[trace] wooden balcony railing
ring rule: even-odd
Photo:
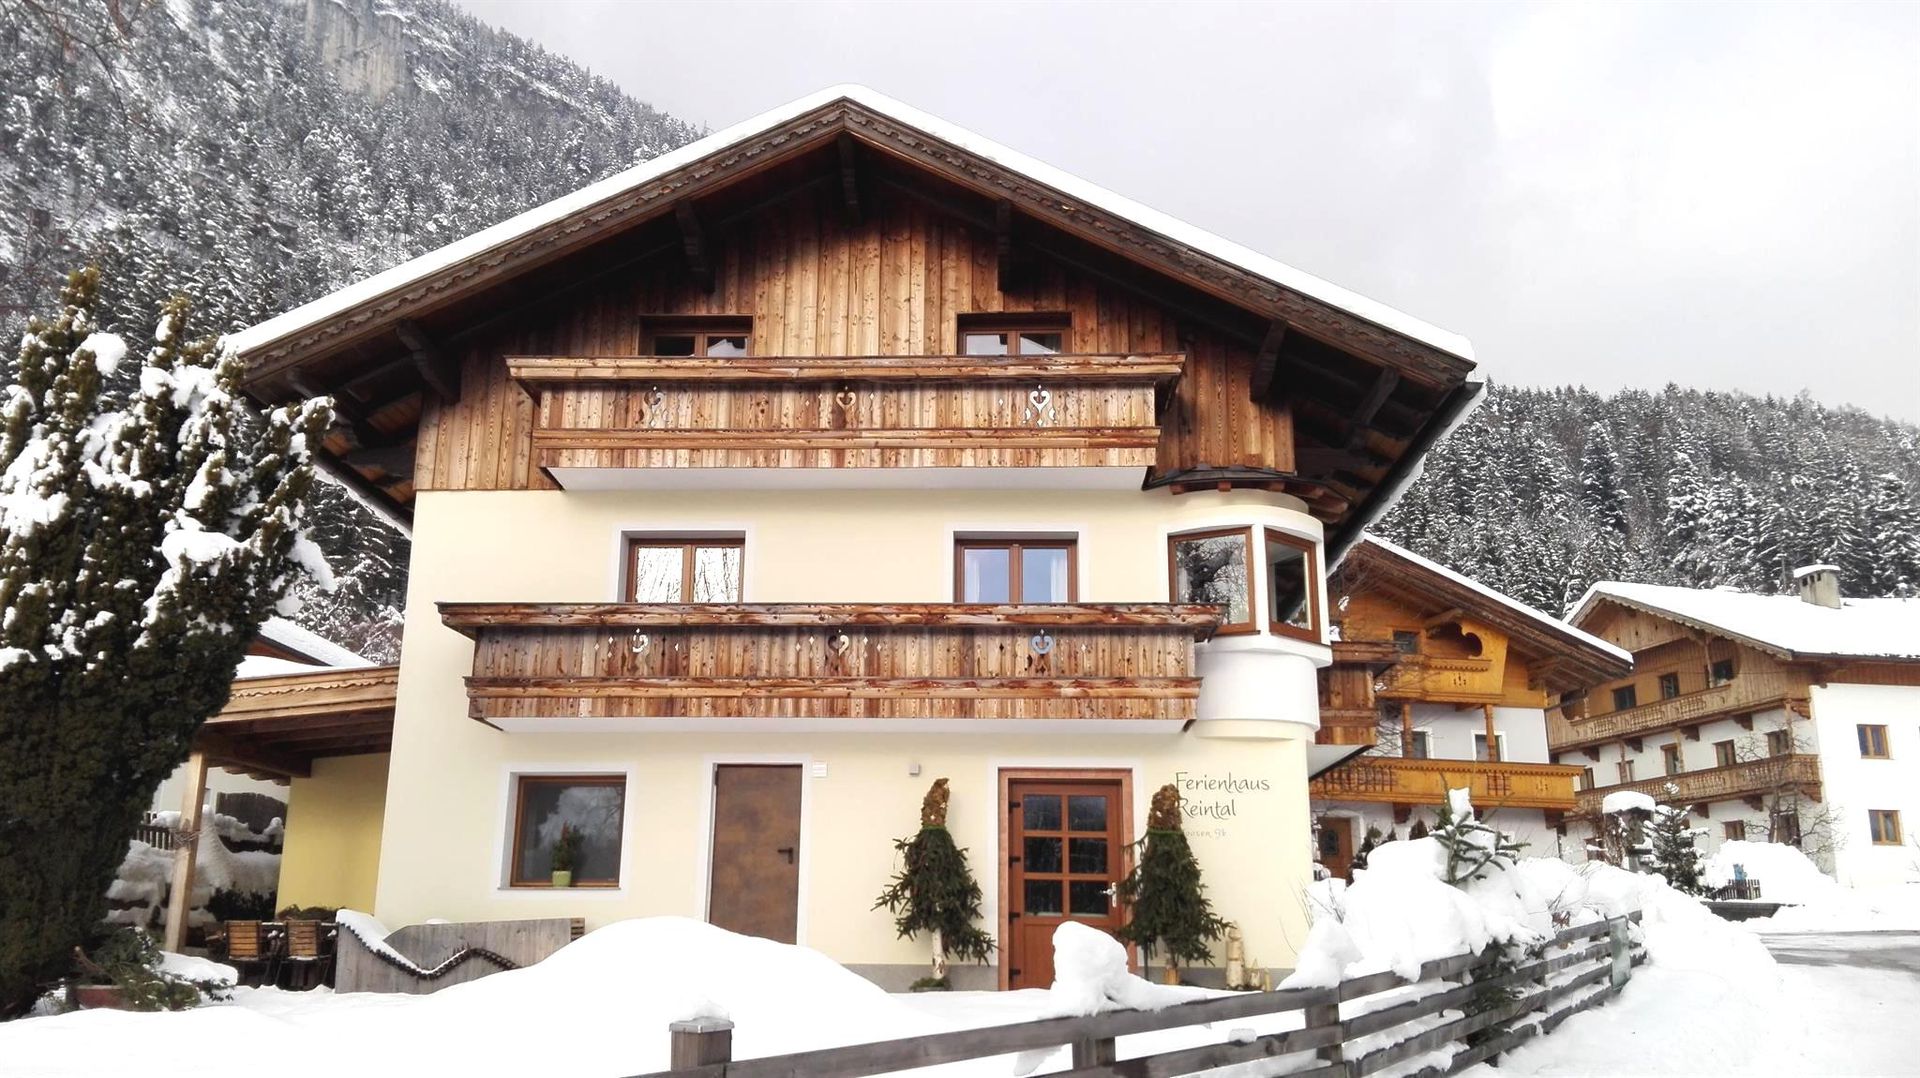
[[[1575,807],[1575,780],[1581,768],[1563,765],[1409,758],[1396,756],[1360,755],[1311,780],[1308,791],[1311,799],[1419,805],[1440,805],[1450,789],[1469,788],[1476,808],[1508,807],[1568,811]]]
[[[1160,395],[1183,370],[1183,354],[1115,355],[842,357],[508,357],[509,371],[536,399],[533,451],[538,465],[547,469],[1050,467],[1146,467],[1155,462]]]
[[[476,641],[473,674],[467,681],[471,716],[504,728],[556,728],[559,720],[613,718],[1101,719],[1186,721],[1194,718],[1200,682],[1194,674],[1194,642],[1207,638],[1218,624],[1218,607],[1186,604],[441,604],[442,621]]]
[[[1806,700],[1808,689],[1806,681],[1779,674],[1756,674],[1737,677],[1731,681],[1701,690],[1589,718],[1569,720],[1560,719],[1550,723],[1550,737],[1554,750],[1578,749],[1662,730]]]
[[[1502,695],[1502,672],[1495,669],[1491,659],[1472,657],[1450,657],[1411,654],[1403,656],[1380,677],[1376,693],[1381,698],[1410,699],[1440,702],[1494,702]]]
[[[1743,798],[1756,798],[1789,790],[1801,792],[1816,800],[1820,798],[1821,777],[1817,754],[1784,754],[1736,764],[1594,788],[1579,793],[1578,812],[1582,815],[1598,815],[1605,795],[1619,791],[1635,791],[1647,794],[1659,802],[1670,804],[1695,804]]]

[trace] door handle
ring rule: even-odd
[[[1117,881],[1108,885],[1103,891],[1111,901],[1117,902],[1118,898],[1117,893]]]
[[[777,848],[776,852],[784,856],[787,864],[796,864],[796,848],[789,846]]]

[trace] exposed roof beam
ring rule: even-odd
[[[1382,367],[1374,382],[1353,412],[1351,418],[1351,427],[1347,442],[1348,449],[1358,448],[1364,441],[1366,433],[1377,414],[1398,385],[1401,378],[1396,371]]]
[[[1257,403],[1267,399],[1278,372],[1281,348],[1285,338],[1287,326],[1284,320],[1275,319],[1271,321],[1257,351],[1250,389],[1250,398]]]
[[[994,225],[998,263],[998,288],[1004,293],[1023,291],[1029,287],[1033,278],[1032,258],[1019,242],[1017,213],[1009,200],[999,200],[994,206]]]
[[[716,279],[707,236],[699,215],[690,201],[681,201],[675,205],[674,213],[681,232],[682,246],[688,272],[701,290],[710,294],[715,290]]]
[[[408,349],[413,364],[422,381],[444,401],[450,403],[459,399],[460,392],[459,364],[440,348],[419,324],[409,320],[403,320],[395,323],[395,332],[402,345]]]
[[[302,759],[263,746],[247,745],[220,732],[204,727],[196,733],[194,744],[213,763],[287,777],[305,777],[310,775],[310,765]]]
[[[855,138],[843,130],[836,139],[843,212],[845,222],[850,225],[859,225],[863,219],[863,209],[860,194],[859,158]]]

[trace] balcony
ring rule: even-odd
[[[1482,811],[1500,807],[1569,811],[1575,807],[1575,780],[1581,768],[1549,764],[1420,759],[1395,756],[1360,755],[1317,777],[1309,783],[1309,797],[1314,800],[1351,801],[1413,805],[1440,805],[1450,789],[1469,788],[1475,806]]]
[[[813,720],[855,720],[861,729],[907,728],[980,729],[989,720],[1097,721],[1139,731],[1178,729],[1195,717],[1201,679],[1194,675],[1194,642],[1208,638],[1218,624],[1218,607],[1187,604],[439,604],[443,622],[476,641],[472,676],[466,681],[471,717],[506,730],[796,729]]]
[[[1490,658],[1472,657],[1448,657],[1419,654],[1406,654],[1381,676],[1375,692],[1380,698],[1411,699],[1434,702],[1491,703],[1501,700],[1503,671]]]
[[[1137,488],[1140,470],[1154,465],[1160,437],[1158,414],[1163,394],[1182,373],[1184,354],[1053,356],[759,357],[509,357],[508,371],[534,398],[533,462],[571,490],[669,485],[675,469],[737,470],[736,479],[766,482],[769,469],[809,470],[845,479],[857,470],[900,470],[899,483],[920,482],[912,470],[953,469],[955,481],[1007,483],[979,469],[1102,469],[1090,481]]]
[[[1726,766],[1657,777],[1583,791],[1579,793],[1578,814],[1597,817],[1606,794],[1620,791],[1638,791],[1667,804],[1697,804],[1745,798],[1756,799],[1786,790],[1798,791],[1815,800],[1820,800],[1821,777],[1817,754],[1785,754]]]
[[[1697,691],[1590,718],[1571,720],[1557,720],[1550,723],[1550,739],[1555,752],[1584,748],[1667,729],[1769,708],[1805,703],[1808,691],[1806,681],[1779,674],[1742,675],[1728,682]]]

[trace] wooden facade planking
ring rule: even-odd
[[[638,356],[642,321],[648,317],[732,315],[751,319],[750,352],[759,357],[937,357],[955,354],[962,314],[1065,314],[1066,351],[1081,354],[1186,354],[1185,372],[1167,395],[1152,461],[1160,472],[1239,467],[1287,472],[1293,469],[1293,429],[1285,406],[1251,401],[1252,352],[1129,292],[1040,260],[1027,287],[1009,293],[999,287],[993,234],[909,200],[893,199],[850,226],[829,192],[803,190],[795,197],[714,231],[715,288],[700,289],[673,251],[641,261],[461,343],[462,395],[450,403],[429,396],[424,404],[413,485],[419,489],[551,489],[533,446],[533,431],[543,418],[569,427],[620,397],[605,387],[569,396],[545,414],[507,371],[506,356]],[[943,405],[882,396],[860,402],[860,421],[887,426],[890,406],[929,412],[948,428],[992,425],[979,400],[947,399]],[[793,415],[791,430],[831,429],[820,400],[768,390],[743,403],[771,428]],[[682,405],[669,418],[674,425],[712,423],[735,410],[714,400],[712,415]],[[803,466],[801,452],[771,448],[749,457],[751,467]],[[960,460],[997,466],[1053,463],[1044,452]],[[1152,399],[1135,392],[1113,406],[1139,428]],[[1075,409],[1093,409],[1092,399],[1055,395],[1063,426]]]

